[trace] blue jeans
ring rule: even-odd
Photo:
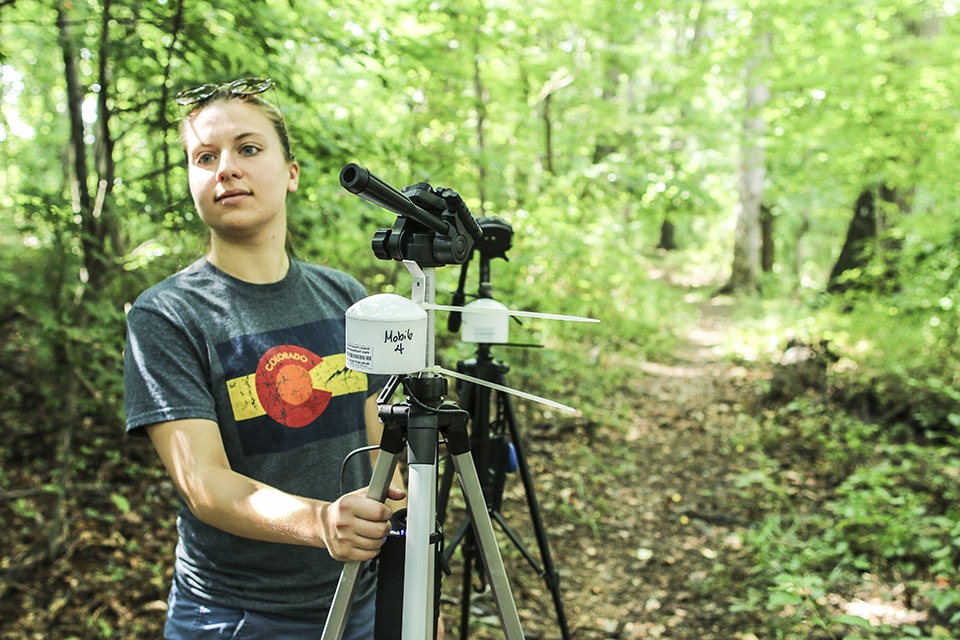
[[[320,640],[325,622],[311,622],[256,612],[232,609],[199,603],[183,596],[173,585],[170,592],[164,635],[165,640]],[[376,597],[371,597],[368,601],[354,604],[342,636],[343,640],[372,640],[374,632]]]

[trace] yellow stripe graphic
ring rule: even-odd
[[[337,354],[325,358],[315,367],[310,372],[313,388],[328,391],[334,396],[342,395],[367,390],[367,375],[346,368],[346,354]],[[261,416],[266,413],[258,398],[256,390],[256,374],[253,373],[227,381],[227,388],[236,421],[247,420]]]
[[[227,387],[234,414],[235,420],[239,421],[253,418],[266,414],[257,396],[255,384],[255,373],[227,381]]]

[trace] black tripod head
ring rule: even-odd
[[[483,237],[477,244],[475,248],[480,255],[482,260],[488,261],[492,258],[501,258],[508,261],[506,253],[512,246],[513,229],[509,223],[499,217],[488,216],[480,219],[478,223],[483,233]]]
[[[501,258],[508,262],[506,253],[512,246],[513,229],[509,223],[499,217],[490,216],[481,218],[478,222],[483,234],[481,240],[477,242],[475,249],[480,257],[480,270],[477,298],[492,298],[492,284],[490,274],[490,263],[493,258]],[[457,306],[464,306],[466,298],[465,290],[469,260],[462,265],[458,288],[453,297],[452,305]],[[462,318],[460,312],[451,312],[448,318],[448,331],[457,332],[460,328]]]
[[[375,254],[381,260],[412,261],[423,267],[436,267],[451,264],[462,264],[468,260],[475,244],[482,240],[483,232],[458,193],[449,188],[435,188],[423,182],[407,186],[400,192],[358,164],[350,163],[340,171],[340,184],[349,191],[398,215],[393,229],[381,229],[376,232],[371,245]]]

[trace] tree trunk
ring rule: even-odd
[[[57,9],[57,25],[59,32],[59,39],[63,58],[65,79],[67,88],[67,104],[70,126],[70,144],[69,149],[71,165],[71,192],[73,196],[74,214],[89,210],[92,204],[88,182],[89,173],[84,138],[82,114],[83,90],[80,84],[75,52],[69,27],[68,4],[65,0],[60,2]]]
[[[60,365],[56,370],[57,386],[63,392],[58,409],[59,440],[56,452],[57,466],[52,479],[56,489],[56,498],[46,533],[48,557],[52,559],[59,555],[69,530],[67,506],[71,474],[73,428],[78,414],[76,410],[76,394],[72,379],[73,363],[70,357],[72,352],[69,331],[56,331],[52,350]],[[83,132],[82,105],[84,96],[78,72],[68,13],[71,5],[64,0],[57,5],[57,23],[67,89],[67,104],[70,123],[70,185],[73,198],[73,212],[81,216],[83,237],[81,241],[85,251],[91,234],[89,212],[93,205],[88,185],[89,171]],[[69,297],[57,295],[55,309],[61,304],[69,305]],[[58,317],[70,317],[58,308]],[[66,275],[61,271],[58,276]]]
[[[99,94],[92,173],[82,114],[86,97],[78,64],[80,47],[75,43],[69,14],[74,5],[66,0],[57,3],[57,24],[67,90],[67,109],[70,125],[69,166],[69,187],[72,194],[72,216],[66,216],[57,231],[64,248],[60,255],[65,257],[70,235],[76,233],[73,217],[80,219],[79,242],[82,249],[79,264],[62,258],[58,265],[53,308],[54,316],[61,320],[61,326],[51,332],[52,348],[57,365],[55,373],[60,394],[58,410],[59,438],[55,454],[58,463],[52,473],[52,481],[56,488],[56,498],[47,531],[47,552],[52,559],[61,553],[69,531],[69,507],[72,476],[74,434],[81,416],[77,371],[90,362],[89,346],[83,337],[95,316],[92,310],[104,292],[115,257],[122,254],[118,225],[105,206],[114,180],[113,142],[109,126],[107,47],[111,5],[109,0],[103,2],[98,73]],[[89,187],[95,182],[98,188],[95,195]]]
[[[551,107],[552,95],[559,90],[568,86],[574,81],[574,76],[566,71],[558,71],[545,83],[538,94],[537,101],[540,105],[540,115],[543,122],[544,145],[543,154],[543,161],[544,171],[552,176],[555,172],[553,159],[554,155],[553,144],[553,131]]]
[[[554,173],[553,160],[552,162],[553,152],[552,117],[550,111],[551,95],[547,94],[543,99],[541,103],[541,117],[543,124],[543,139],[544,143],[543,154],[543,164],[545,173],[552,175]]]
[[[660,239],[657,248],[669,251],[676,250],[677,246],[675,236],[675,224],[667,217],[665,217],[660,228]]]
[[[761,268],[764,273],[772,273],[775,263],[775,245],[774,234],[775,218],[770,208],[761,204],[760,211],[761,243]]]
[[[892,263],[898,257],[901,242],[895,238],[882,240],[882,234],[894,226],[896,217],[908,214],[911,210],[912,190],[900,190],[881,186],[863,188],[855,203],[853,214],[842,249],[829,276],[827,291],[832,292],[841,292],[849,288],[849,283],[844,281],[842,277],[847,272],[865,267],[874,259]],[[888,264],[889,276],[895,277],[892,266]],[[884,203],[892,205],[896,208],[884,207]]]
[[[486,106],[490,96],[483,82],[480,62],[481,56],[479,43],[474,38],[473,73],[475,103],[476,123],[475,128],[478,157],[484,157],[486,150],[485,130],[486,114]],[[487,178],[486,163],[480,162],[478,166],[478,190],[477,197],[479,201],[479,208],[476,214],[481,217],[485,215]]]
[[[720,292],[731,293],[739,291],[756,292],[760,286],[760,211],[765,173],[765,152],[763,141],[765,130],[765,122],[762,111],[769,98],[769,91],[764,83],[760,69],[768,48],[769,34],[764,33],[757,38],[755,53],[746,64],[747,98],[741,152],[739,191],[739,209],[736,228],[733,261],[730,279]]]
[[[877,234],[877,216],[874,192],[872,188],[864,188],[855,202],[853,214],[842,249],[831,271],[828,282],[828,291],[835,292],[843,291],[848,287],[840,279],[842,275],[851,270],[865,266],[869,261],[866,250],[871,242],[875,241]]]

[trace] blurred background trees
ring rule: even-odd
[[[767,297],[856,290],[899,294],[886,307],[934,314],[953,309],[957,186],[950,167],[958,152],[955,56],[957,21],[952,2],[756,1],[529,3],[522,11],[500,2],[250,3],[19,0],[2,5],[2,225],[5,325],[27,323],[61,335],[43,343],[90,354],[49,353],[89,364],[116,353],[123,306],[143,287],[200,254],[203,240],[188,195],[175,128],[181,112],[170,98],[187,86],[251,75],[271,76],[279,83],[275,97],[290,122],[307,180],[294,205],[293,225],[302,257],[351,268],[377,286],[398,284],[396,267],[375,262],[365,249],[372,228],[390,223],[389,216],[341,192],[335,176],[344,163],[357,160],[397,187],[423,179],[459,190],[477,215],[500,215],[516,226],[519,254],[506,290],[532,306],[548,291],[512,290],[528,278],[549,271],[567,312],[606,315],[618,334],[630,336],[629,318],[646,276],[643,256],[658,247],[702,254],[727,291],[764,289]],[[113,362],[91,385],[114,407]],[[956,344],[956,335],[938,329],[940,353]],[[97,318],[103,345],[89,340],[88,318]]]

